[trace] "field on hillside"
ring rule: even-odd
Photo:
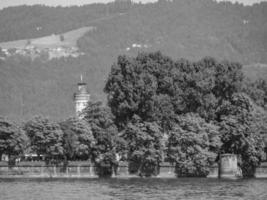
[[[95,27],[83,27],[78,29],[77,29],[64,33],[56,35],[57,34],[55,34],[48,36],[32,39],[21,40],[6,42],[0,43],[0,47],[4,49],[9,49],[16,48],[20,49],[24,48],[28,45],[31,44],[31,45],[41,49],[44,48],[56,48],[61,46],[70,47],[76,47],[77,43],[77,40],[87,33],[89,31],[91,31],[95,29]],[[63,39],[60,38],[63,37]]]

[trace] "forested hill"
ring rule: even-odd
[[[174,0],[173,2],[161,1],[157,3],[145,4],[132,4],[127,2],[122,4],[96,4],[80,7],[56,8],[41,6],[23,6],[7,8],[0,11],[0,42],[41,37],[53,34],[63,34],[68,31],[87,26],[94,26],[95,30],[89,32],[78,40],[77,45],[84,55],[77,58],[65,58],[48,60],[40,59],[31,60],[22,56],[14,56],[0,61],[0,114],[14,117],[27,118],[34,114],[42,114],[57,118],[64,118],[74,113],[72,98],[79,75],[83,73],[89,86],[93,99],[105,100],[103,88],[112,64],[120,54],[135,55],[140,51],[152,51],[159,50],[175,59],[182,57],[191,60],[197,60],[205,56],[211,56],[220,60],[227,59],[233,61],[238,61],[245,65],[254,65],[254,63],[267,63],[267,3],[256,4],[252,6],[244,6],[240,4],[233,4],[224,2],[218,3],[212,0]],[[251,71],[246,68],[245,72],[249,76]],[[267,67],[261,67],[260,70],[266,71]],[[265,73],[253,73],[260,75]]]
[[[61,7],[50,7],[41,5],[27,6],[18,6],[5,8],[0,11],[0,42],[10,41],[14,40],[25,39],[40,37],[52,34],[57,34],[65,32],[85,26],[89,25],[95,20],[116,15],[116,14],[125,12],[135,6],[127,2],[125,3],[91,4],[83,6]]]

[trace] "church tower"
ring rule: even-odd
[[[78,84],[78,91],[74,94],[75,110],[77,116],[80,117],[81,117],[80,115],[83,110],[87,105],[87,104],[90,100],[90,95],[87,90],[87,85],[84,81],[83,83],[83,78],[81,74],[81,80]]]

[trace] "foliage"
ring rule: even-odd
[[[243,90],[246,94],[248,94],[257,105],[262,107],[266,109],[264,110],[267,110],[267,83],[265,79],[260,78],[254,81],[253,81],[249,79],[246,80]]]
[[[142,121],[139,117],[135,115],[132,122],[129,123],[121,136],[126,140],[127,144],[128,155],[128,159],[130,163],[130,172],[135,173],[137,172],[139,176],[147,176],[158,175],[159,171],[159,165],[162,160],[163,148],[163,140],[160,127],[157,123],[153,122],[148,122]]]
[[[89,102],[87,106],[83,112],[84,120],[90,125],[93,135],[95,139],[95,143],[92,150],[92,160],[96,165],[97,169],[96,169],[99,176],[111,176],[113,171],[114,166],[117,165],[116,155],[117,151],[118,138],[117,133],[118,135],[117,129],[113,121],[113,116],[109,109],[109,108],[103,106],[101,102]]]
[[[216,110],[223,100],[229,99],[233,93],[240,91],[243,79],[242,66],[238,63],[229,62],[225,61],[219,62],[212,58],[207,57],[197,62],[192,62],[182,59],[175,62],[170,58],[161,54],[160,52],[153,53],[141,53],[135,58],[124,56],[119,56],[117,62],[113,65],[107,82],[105,87],[105,91],[108,95],[108,103],[112,111],[116,118],[116,124],[122,128],[129,122],[134,114],[139,115],[143,121],[155,121],[159,123],[165,131],[171,130],[176,115],[192,112],[197,113],[208,121],[217,120],[219,116],[217,116]]]
[[[47,118],[46,118],[38,116],[32,119],[25,124],[24,129],[30,140],[31,147],[33,152],[37,153],[37,155],[44,155],[49,163],[53,160],[56,160],[62,157],[63,153],[63,133],[60,127],[57,123],[52,121]]]
[[[197,114],[188,113],[188,114],[179,116],[177,119],[177,123],[171,132],[168,140],[168,144],[167,155],[170,162],[175,164],[175,172],[178,177],[204,176],[204,177],[208,175],[209,169],[215,161],[217,154],[221,144],[218,131],[218,127],[212,124],[206,123],[204,119],[200,118]]]
[[[64,154],[67,158],[68,160],[73,159],[77,159],[88,160],[90,157],[93,146],[95,144],[95,140],[91,129],[88,123],[83,120],[81,120],[77,118],[70,118],[60,123],[60,126],[64,134],[63,136],[63,140]]]
[[[157,104],[163,103],[167,102],[165,107],[171,106],[167,96],[165,102],[161,102],[161,98],[166,98],[163,96],[158,97],[157,94],[159,91],[164,89],[163,87],[169,87],[164,82],[165,74],[167,77],[168,69],[173,66],[173,61],[166,56],[163,56],[159,51],[154,53],[146,54],[147,53],[139,54],[136,58],[132,58],[124,56],[119,56],[117,63],[113,65],[107,82],[105,88],[105,92],[108,93],[108,103],[111,108],[112,112],[116,117],[116,124],[122,129],[131,119],[136,114],[143,120],[159,121],[165,117],[168,121],[169,115],[168,111],[163,113],[167,116],[162,116],[163,114]],[[162,82],[162,88],[160,85],[160,80]]]
[[[239,93],[232,96],[230,103],[226,102],[219,108],[224,114],[222,117],[220,125],[220,131],[222,135],[222,153],[232,153],[240,155],[241,157],[240,163],[239,163],[242,170],[243,176],[254,176],[255,171],[256,167],[260,164],[263,154],[264,147],[262,135],[266,135],[266,127],[267,123],[263,121],[264,117],[264,113],[266,115],[261,108],[257,107],[252,101],[246,94]]]
[[[13,162],[14,157],[18,156],[23,154],[27,148],[28,142],[28,138],[23,130],[18,126],[14,123],[9,120],[2,117],[0,117],[0,155],[1,157],[3,153],[9,156],[9,160]]]
[[[129,124],[133,121],[135,115],[140,117],[140,122],[157,122],[164,132],[162,134],[167,134],[178,141],[182,138],[186,140],[193,140],[191,134],[187,132],[185,126],[185,132],[177,131],[177,122],[180,127],[181,121],[177,120],[188,113],[194,113],[194,115],[199,115],[201,124],[212,124],[210,125],[205,125],[205,130],[211,130],[215,133],[216,128],[213,124],[221,123],[222,139],[223,144],[227,146],[226,135],[232,135],[231,129],[223,129],[222,121],[226,120],[230,120],[232,116],[239,118],[239,113],[235,111],[235,105],[243,106],[243,100],[235,102],[236,94],[240,93],[244,87],[244,77],[241,64],[227,61],[217,61],[213,58],[207,57],[197,62],[193,62],[183,59],[175,61],[159,52],[152,53],[140,53],[137,57],[119,56],[117,62],[113,65],[105,87],[105,91],[108,95],[108,104],[111,108],[112,112],[115,116],[115,122],[121,130],[127,129]],[[209,144],[205,144],[205,139],[199,141],[198,145],[204,144],[204,153],[196,151],[193,155],[177,158],[186,160],[190,163],[182,165],[183,160],[178,162],[175,157],[170,159],[177,164],[177,174],[180,176],[186,175],[193,176],[205,176],[207,172],[207,167],[211,164],[209,152],[215,155],[219,153],[220,145],[218,134],[212,134],[207,134]],[[246,156],[242,157],[243,166],[249,161],[249,166],[257,166],[259,162],[254,159],[258,156],[247,152]],[[266,124],[262,123],[256,126],[262,135],[266,134]],[[178,142],[172,145],[175,151],[182,152],[183,144]],[[262,148],[258,143],[250,142],[249,148],[259,148],[256,152],[261,152]],[[204,163],[198,163],[199,161],[193,156],[201,154]],[[249,134],[251,125],[247,127],[243,125],[244,130],[243,134]],[[239,153],[246,151],[239,145],[235,146],[240,149],[231,153]],[[264,88],[264,82],[261,82],[259,88]],[[245,175],[246,173],[247,167],[242,167]],[[252,110],[248,110],[248,115],[252,114]],[[194,130],[197,133],[203,130]],[[229,151],[232,148],[226,147]],[[241,123],[236,126],[242,126]]]
[[[223,61],[219,62],[214,59],[215,58],[207,57],[197,62],[190,62],[182,59],[176,63],[176,67],[173,73],[175,82],[174,83],[175,87],[179,88],[180,93],[176,92],[175,101],[175,108],[177,113],[182,114],[192,112],[197,113],[207,121],[217,120],[219,116],[217,115],[216,110],[223,100],[231,98],[232,94],[241,90],[242,83],[243,79],[242,66],[238,63]]]

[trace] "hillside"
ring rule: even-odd
[[[55,35],[55,34],[43,37],[30,39],[20,40],[13,41],[0,43],[0,47],[4,55],[2,58],[8,57],[16,55],[21,55],[26,57],[30,57],[31,59],[35,59],[38,57],[47,57],[48,59],[66,57],[72,56],[73,57],[78,57],[84,53],[79,51],[77,44],[78,39],[82,37],[86,33],[95,29],[95,27],[81,27],[83,28],[76,29],[68,32]]]
[[[113,19],[103,23],[96,24],[98,30],[92,34],[88,34],[81,39],[80,46],[84,51],[90,51],[92,41],[96,42],[96,47],[110,47],[117,51],[127,52],[126,50],[134,53],[141,50],[160,50],[169,55],[175,57],[185,57],[191,59],[198,59],[204,56],[208,55],[223,59],[235,60],[245,64],[258,63],[267,63],[267,3],[263,3],[249,7],[245,7],[239,4],[224,3],[226,2],[217,3],[211,0],[203,0],[199,1],[193,0],[178,0],[180,1],[167,2],[144,5],[141,7],[129,10],[127,14],[122,17]],[[134,44],[139,44],[139,46],[132,48]]]
[[[94,29],[94,27],[84,27],[77,29],[63,33],[57,35],[55,34],[48,36],[37,38],[29,39],[19,40],[8,42],[4,42],[0,43],[0,47],[3,49],[9,49],[16,48],[20,49],[25,48],[28,44],[29,43],[33,46],[39,48],[48,48],[46,47],[56,48],[61,46],[76,47],[77,41],[80,38],[87,32]],[[64,37],[62,38],[64,39],[60,39],[60,36]]]
[[[23,39],[36,38],[54,34],[59,34],[75,29],[80,28],[84,26],[90,26],[91,23],[96,20],[108,18],[115,15],[120,13],[125,12],[132,7],[134,7],[133,5],[126,3],[116,3],[112,3],[104,4],[92,4],[84,6],[60,7],[50,7],[41,5],[29,6],[18,6],[6,8],[0,10],[0,42],[10,41]]]
[[[81,73],[85,76],[93,99],[105,100],[105,95],[102,91],[111,66],[119,54],[135,55],[140,51],[152,51],[159,50],[175,59],[183,57],[192,60],[196,60],[205,56],[212,56],[220,60],[226,59],[240,62],[246,66],[244,70],[246,75],[255,79],[259,76],[266,78],[267,67],[258,67],[254,63],[267,63],[267,3],[263,3],[252,6],[244,6],[240,4],[223,3],[217,3],[211,0],[180,0],[171,2],[163,2],[143,5],[137,4],[120,6],[112,4],[105,5],[97,4],[81,7],[59,8],[53,8],[41,6],[25,6],[5,9],[0,12],[0,42],[27,39],[34,41],[41,41],[33,38],[46,37],[54,33],[59,35],[71,30],[86,27],[95,27],[95,29],[76,38],[79,51],[86,53],[78,58],[68,57],[48,60],[40,59],[31,60],[20,55],[16,55],[0,61],[0,113],[15,118],[26,119],[35,114],[41,114],[50,116],[54,118],[64,118],[74,113],[72,97]],[[37,31],[36,27],[42,27],[42,31]]]

